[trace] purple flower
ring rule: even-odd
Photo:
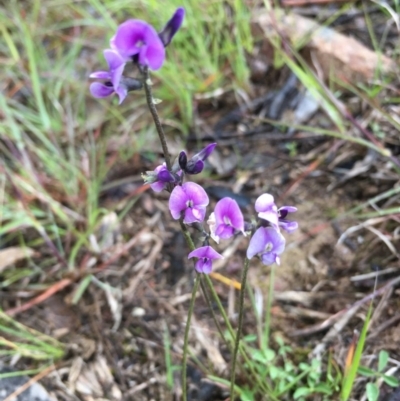
[[[250,259],[256,255],[259,256],[263,264],[268,265],[275,263],[280,264],[280,260],[279,255],[284,251],[285,245],[285,239],[279,231],[272,227],[260,227],[254,234],[251,239],[247,251],[247,258]]]
[[[274,202],[273,196],[269,194],[263,194],[256,199],[255,205],[255,209],[258,213],[258,217],[262,219],[266,220],[271,223],[274,227],[278,228],[278,209]]]
[[[195,264],[195,268],[197,272],[207,274],[211,273],[212,269],[212,261],[215,259],[221,259],[224,257],[217,252],[210,246],[203,246],[191,252],[188,256],[189,259],[194,257],[199,258]]]
[[[183,150],[178,157],[180,168],[188,174],[199,174],[203,170],[204,166],[204,162],[210,155],[216,146],[216,142],[208,145],[198,153],[196,154],[188,161],[186,153]]]
[[[171,19],[169,20],[163,30],[158,34],[165,48],[170,43],[173,37],[180,28],[182,24],[184,18],[185,12],[184,8],[180,7],[175,11],[175,12]]]
[[[269,194],[262,194],[256,201],[255,205],[255,209],[258,213],[258,217],[269,222],[271,225],[277,229],[281,228],[288,232],[294,232],[298,227],[298,223],[294,221],[287,220],[286,217],[288,213],[292,213],[297,211],[297,208],[292,206],[284,206],[278,209],[274,202],[273,196]]]
[[[214,214],[215,212],[215,235],[223,239],[227,239],[234,235],[236,231],[244,231],[244,219],[241,211],[237,203],[233,198],[225,197],[218,202],[215,207]]]
[[[150,183],[151,188],[156,192],[160,192],[165,189],[168,183],[176,182],[177,178],[170,172],[168,170],[165,163],[156,167],[154,171],[147,171],[146,174],[142,174],[142,178],[143,178],[145,183]]]
[[[180,219],[183,215],[184,219],[183,222],[187,224],[203,221],[205,216],[206,208],[209,203],[209,199],[204,189],[198,184],[192,182],[188,182],[180,186],[176,186],[171,193],[169,201],[169,208],[174,219]]]
[[[278,217],[279,215],[278,223],[281,228],[290,233],[294,231],[298,228],[298,223],[295,221],[291,221],[286,219],[286,217],[288,213],[292,213],[297,211],[297,208],[292,206],[284,206],[278,209]]]
[[[91,74],[90,77],[107,81],[103,83],[95,82],[90,85],[90,90],[93,96],[99,98],[103,98],[115,93],[119,96],[120,105],[127,95],[128,89],[121,81],[122,74],[125,66],[125,62],[119,54],[115,50],[107,49],[103,53],[109,68],[109,71],[98,71]]]
[[[119,26],[115,35],[110,42],[112,48],[118,52],[125,61],[136,59],[140,65],[147,66],[153,70],[158,70],[163,64],[165,57],[165,49],[162,41],[153,27],[144,21],[132,19],[123,23]]]

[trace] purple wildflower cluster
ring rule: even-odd
[[[208,233],[203,227],[209,200],[207,193],[199,184],[190,181],[184,182],[185,177],[201,173],[205,165],[205,161],[214,150],[216,143],[211,143],[189,159],[185,151],[181,151],[170,170],[165,163],[143,175],[144,180],[155,192],[170,191],[169,209],[173,218],[187,225],[192,225],[201,230],[204,236],[203,244],[188,255],[189,258],[197,258],[195,269],[200,273],[210,274],[212,267],[212,261],[223,257],[208,244],[210,239],[218,243],[234,236],[252,234],[247,251],[247,258],[259,257],[263,264],[268,265],[281,262],[279,257],[285,249],[285,240],[280,229],[291,233],[299,227],[296,222],[287,219],[288,214],[297,211],[295,207],[289,206],[277,207],[271,194],[263,194],[256,200],[255,210],[258,214],[258,224],[246,223],[239,206],[234,199],[226,197],[218,201],[214,210],[207,219]],[[153,27],[142,20],[132,19],[120,24],[110,42],[110,49],[104,50],[104,56],[108,65],[108,71],[96,71],[89,76],[100,81],[91,83],[90,90],[93,96],[101,98],[117,93],[121,104],[129,91],[143,88],[143,82],[138,79],[123,76],[126,62],[131,62],[143,72],[145,67],[156,70],[162,67],[165,59],[165,49],[181,26],[185,13],[183,8],[178,8],[161,32],[157,33]]]
[[[245,223],[243,215],[238,204],[234,199],[226,197],[217,202],[213,212],[209,216],[207,222],[209,232],[205,231],[202,224],[205,219],[209,199],[207,193],[199,184],[189,181],[183,183],[185,175],[198,174],[203,170],[205,161],[215,148],[216,142],[207,146],[188,160],[186,152],[181,151],[170,172],[164,163],[152,171],[143,175],[145,182],[150,183],[153,190],[157,192],[164,190],[170,190],[169,207],[172,217],[176,220],[180,220],[185,224],[199,226],[205,238],[203,245],[191,252],[188,257],[197,258],[195,269],[200,273],[210,273],[212,269],[212,261],[223,257],[209,245],[210,238],[216,242],[228,239],[235,235],[241,234],[246,236],[248,231],[253,232],[247,251],[247,257],[250,259],[257,255],[264,265],[280,264],[279,256],[285,250],[285,239],[281,233],[281,229],[287,232],[292,232],[298,228],[298,223],[287,219],[287,215],[298,210],[292,206],[284,206],[278,209],[271,194],[263,194],[256,200],[255,207],[259,220],[257,225]]]
[[[184,18],[184,9],[180,7],[175,12],[162,31],[158,33],[151,25],[144,21],[136,19],[131,19],[119,25],[115,34],[110,41],[110,49],[106,49],[103,53],[108,66],[108,71],[97,71],[91,74],[90,77],[102,81],[91,83],[90,90],[93,96],[99,98],[103,98],[111,95],[115,93],[119,98],[120,105],[126,97],[128,92],[142,88],[142,82],[137,79],[123,76],[124,69],[127,62],[132,62],[140,67],[147,67],[153,70],[157,70],[161,68],[165,59],[165,49],[181,26]]]

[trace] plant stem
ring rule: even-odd
[[[263,340],[263,349],[265,350],[267,349],[269,345],[270,327],[271,317],[271,313],[273,298],[274,291],[275,269],[275,265],[272,265],[271,268],[270,274],[269,289],[266,308],[265,313],[265,322]]]
[[[187,226],[184,224],[182,219],[179,220],[180,224],[181,230],[185,238],[187,244],[190,250],[191,251],[195,250],[195,246],[190,233],[188,230]]]
[[[239,346],[240,351],[251,373],[253,380],[256,381],[260,388],[264,390],[266,394],[268,394],[273,401],[278,401],[274,396],[272,391],[269,386],[267,381],[265,381],[255,369],[254,365],[247,354],[246,349],[246,344],[240,343]],[[231,325],[228,317],[215,289],[209,276],[204,274],[204,277],[216,303],[230,334],[232,341],[235,337],[234,331]]]
[[[188,343],[189,339],[190,323],[193,312],[196,295],[200,282],[200,274],[196,272],[196,276],[193,288],[189,307],[186,324],[184,336],[183,356],[182,361],[182,369],[181,373],[182,383],[182,397],[183,401],[187,401],[187,379],[186,375],[187,365]]]
[[[229,349],[231,349],[231,345],[225,337],[223,331],[215,313],[213,307],[212,303],[204,283],[204,279],[202,275],[201,278],[201,288],[205,298],[208,306],[210,310],[215,324],[222,340],[225,342]]]
[[[153,118],[157,131],[162,148],[163,149],[164,157],[168,170],[171,171],[172,167],[171,161],[169,153],[165,135],[157,110],[155,106],[151,87],[151,83],[148,69],[147,65],[142,69],[143,83],[145,91],[147,104]]]
[[[244,267],[242,275],[240,295],[239,304],[239,313],[237,333],[236,334],[234,350],[232,360],[231,375],[230,380],[231,384],[230,391],[230,398],[232,401],[234,400],[235,384],[235,373],[237,356],[239,348],[240,341],[242,329],[244,310],[244,300],[246,285],[248,268],[249,266],[249,259],[245,258]]]

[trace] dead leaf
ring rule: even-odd
[[[0,251],[0,273],[10,266],[15,264],[18,261],[26,258],[30,258],[37,255],[33,249],[25,247],[24,248],[20,247],[11,247],[1,250]]]

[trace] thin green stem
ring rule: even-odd
[[[239,302],[239,313],[237,333],[236,335],[235,342],[234,350],[232,358],[232,362],[230,382],[231,387],[230,388],[230,399],[233,401],[235,393],[235,375],[237,356],[239,348],[240,341],[242,330],[244,310],[244,302],[246,285],[248,268],[249,268],[249,259],[245,258],[244,267],[242,274],[241,286]]]
[[[200,274],[196,272],[196,276],[193,288],[189,307],[186,324],[184,336],[183,356],[182,361],[182,369],[181,373],[182,383],[182,397],[183,401],[187,401],[187,379],[186,374],[187,366],[188,344],[189,338],[190,324],[191,318],[193,313],[196,294],[198,290],[200,282]]]
[[[252,377],[257,383],[260,388],[264,390],[264,392],[270,396],[271,400],[278,401],[274,395],[267,382],[257,373],[251,360],[250,360],[245,348],[245,344],[240,343],[239,347],[241,355],[242,355],[251,373]],[[233,340],[235,338],[235,334],[224,308],[215,289],[209,276],[205,275],[204,277],[222,316],[224,320],[230,334],[230,338]]]
[[[265,313],[265,322],[263,340],[263,348],[264,350],[268,348],[269,344],[270,331],[271,321],[271,312],[274,293],[275,268],[275,265],[272,265],[271,268],[270,274],[269,289],[266,308]]]
[[[143,83],[145,91],[147,104],[149,109],[151,113],[156,127],[160,142],[163,150],[164,156],[166,163],[166,165],[169,171],[172,169],[172,166],[168,148],[165,135],[154,101],[152,93],[151,83],[149,74],[148,67],[143,67],[142,73],[143,79]]]
[[[232,338],[232,339],[236,337],[235,336],[234,331],[227,315],[218,295],[216,292],[211,280],[209,276],[205,274],[205,279],[210,290],[216,303],[225,323]]]
[[[186,225],[184,224],[182,219],[179,220],[181,230],[185,238],[187,244],[190,250],[191,251],[195,250],[195,246],[193,240],[189,231]]]
[[[200,283],[202,291],[212,315],[213,319],[221,338],[226,344],[229,349],[232,345],[228,343],[227,339],[226,339],[220,324],[214,311],[214,309],[210,298],[206,288],[205,286],[203,274],[201,277],[201,281]]]

